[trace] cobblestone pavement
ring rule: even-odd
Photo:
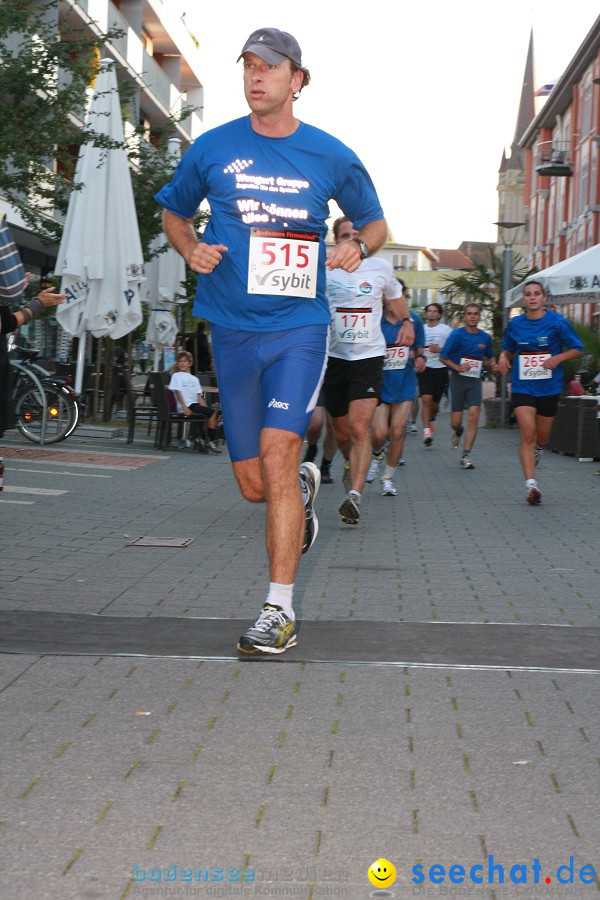
[[[340,462],[335,468],[336,484],[322,486],[318,499],[320,530],[316,545],[302,561],[296,593],[296,612],[307,623],[354,622],[353,641],[386,632],[386,623],[460,623],[552,626],[553,640],[565,645],[574,626],[598,638],[598,664],[557,666],[471,666],[469,652],[455,665],[421,663],[383,665],[376,652],[345,660],[295,661],[292,654],[266,662],[237,660],[235,648],[218,658],[157,658],[140,656],[0,654],[1,895],[13,898],[102,898],[180,896],[369,897],[368,866],[381,856],[396,865],[397,879],[388,889],[397,897],[597,897],[600,881],[586,865],[600,872],[600,567],[598,552],[599,465],[546,453],[540,472],[544,501],[538,509],[526,505],[514,431],[481,430],[473,455],[475,470],[460,470],[444,412],[431,449],[424,449],[419,435],[406,436],[406,466],[396,472],[397,497],[380,497],[377,482],[366,489],[358,527],[342,525],[337,510],[342,497]],[[6,465],[5,489],[0,497],[1,609],[120,617],[130,630],[132,617],[221,619],[244,626],[255,618],[268,580],[261,507],[246,503],[237,494],[226,458],[181,451],[157,453],[141,429],[134,445],[74,436],[62,445],[39,449],[11,434],[0,441]],[[193,539],[183,548],[127,546],[140,536]]]

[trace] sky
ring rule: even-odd
[[[266,0],[257,5],[231,0],[222,5],[184,1],[178,3],[201,44],[205,92],[204,125],[208,129],[249,112],[243,96],[241,63],[235,62],[248,35],[257,28],[272,26],[291,32],[299,42],[312,80],[294,106],[297,117],[333,134],[352,148],[364,162],[376,187],[395,241],[441,249],[458,247],[462,240],[495,242],[498,211],[497,184],[502,152],[513,140],[530,32],[533,26],[536,88],[560,76],[599,15],[598,0],[504,0],[496,5],[477,0],[381,1],[377,4],[304,0],[300,5]]]

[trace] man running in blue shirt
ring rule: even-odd
[[[387,226],[371,179],[357,156],[336,138],[295,118],[292,105],[310,79],[294,36],[274,28],[262,28],[251,34],[242,49],[244,90],[251,114],[204,133],[184,155],[170,182],[156,196],[164,209],[164,228],[169,240],[199,277],[193,314],[211,322],[211,336],[229,454],[242,495],[251,502],[266,502],[266,538],[271,580],[267,600],[255,624],[241,637],[237,648],[243,653],[280,653],[297,642],[292,593],[301,552],[309,548],[319,528],[312,506],[321,477],[314,463],[299,464],[302,441],[317,398],[325,366],[330,313],[325,291],[325,268],[356,271],[362,259],[377,251],[387,238]],[[357,236],[336,246],[326,261],[325,240],[329,200],[333,198],[356,225]],[[211,218],[200,242],[193,228],[193,216],[204,198],[211,204]]]
[[[453,329],[446,341],[440,354],[440,361],[450,369],[451,425],[454,432],[451,442],[452,449],[458,449],[463,431],[462,421],[464,408],[468,409],[467,427],[464,442],[464,451],[460,460],[460,466],[464,469],[473,469],[474,465],[470,455],[476,438],[482,399],[482,369],[484,365],[490,368],[496,364],[494,356],[491,336],[478,328],[481,311],[478,303],[468,303],[464,310],[464,326]]]

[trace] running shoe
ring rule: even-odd
[[[300,465],[299,475],[308,490],[305,495],[305,535],[302,549],[302,553],[307,552],[315,541],[319,530],[318,519],[314,510],[314,502],[320,486],[321,480],[321,474],[317,466],[313,463],[309,462],[305,462]]]
[[[423,442],[425,446],[430,446],[432,443],[435,430],[435,426],[432,425],[423,429]]]
[[[330,484],[334,483],[334,479],[331,473],[331,463],[327,464],[322,463],[320,468],[321,476],[321,483],[326,484]]]
[[[469,454],[465,452],[460,460],[460,467],[464,469],[473,469],[474,465]]]
[[[346,498],[342,503],[339,509],[340,514],[343,522],[350,525],[354,525],[358,523],[360,516],[360,512],[359,505],[356,501],[356,496],[351,494]]]
[[[402,456],[398,461],[397,465],[400,466],[404,466],[406,463],[406,461]]]
[[[542,497],[541,491],[537,482],[531,482],[527,487],[527,494],[526,498],[528,503],[531,505],[540,505]]]
[[[411,422],[408,427],[411,434],[416,434],[418,430],[415,422]]]
[[[260,653],[280,654],[287,649],[296,645],[297,641],[295,622],[288,617],[279,606],[265,604],[256,622],[239,640],[237,648],[241,653],[252,655]]]
[[[381,480],[381,496],[397,496],[397,491],[391,479],[383,478]]]
[[[211,440],[207,440],[205,445],[208,452],[214,454],[219,454],[222,452],[217,446],[215,442]]]
[[[462,435],[464,430],[462,426],[459,426],[459,428],[455,429],[451,440],[451,445],[452,449],[458,449],[460,443],[460,439]]]
[[[371,462],[368,471],[366,478],[366,482],[370,484],[375,480],[380,463],[384,457],[382,453],[377,454],[373,453]]]
[[[536,468],[540,464],[543,456],[544,451],[544,447],[537,444],[534,447],[534,459]]]
[[[349,492],[351,488],[351,484],[350,467],[349,461],[345,461],[343,466],[342,483],[345,491]]]

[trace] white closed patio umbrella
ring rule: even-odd
[[[140,283],[145,280],[144,264],[127,155],[123,148],[105,149],[90,142],[81,146],[74,179],[84,186],[71,194],[55,270],[62,278],[61,290],[67,294],[66,302],[57,309],[57,320],[66,331],[80,339],[75,386],[76,393],[81,393],[83,374],[85,333],[89,331],[96,337],[109,336],[116,339],[129,333],[142,322]],[[122,144],[124,137],[116,76],[112,59],[102,59],[84,128],[92,132],[107,136]]]
[[[183,259],[173,248],[170,247],[146,265],[146,283],[144,287],[144,299],[150,309],[146,335],[146,341],[155,347],[154,367],[156,371],[160,350],[173,345],[177,332],[177,325],[172,312],[173,305],[179,298],[184,296],[181,283],[185,277],[185,265]],[[159,237],[153,244],[154,249],[164,245],[164,239]]]
[[[505,306],[509,307],[519,305],[523,295],[524,285],[531,280],[540,280],[551,304],[562,305],[600,302],[600,244],[598,244],[532,275],[521,284],[507,292]]]
[[[151,248],[154,252],[166,246],[168,248],[146,264],[146,283],[144,287],[144,299],[151,310],[147,325],[146,341],[155,347],[153,368],[157,371],[160,350],[173,345],[177,334],[177,324],[172,313],[173,304],[185,297],[183,283],[185,276],[185,265],[182,257],[166,241],[162,235],[153,240]],[[174,168],[180,157],[180,139],[171,138],[168,145],[168,152]]]

